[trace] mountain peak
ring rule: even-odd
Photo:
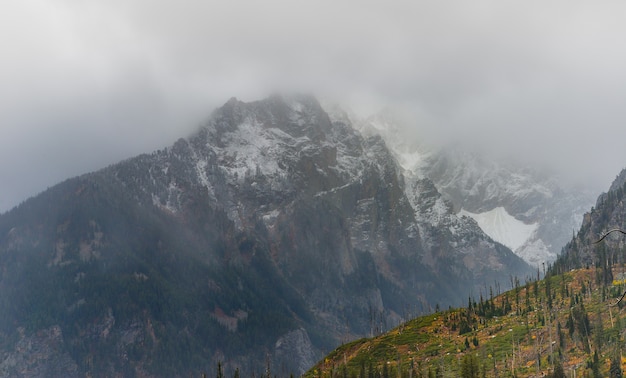
[[[617,175],[615,179],[612,183],[609,189],[609,191],[614,191],[619,189],[623,187],[626,182],[626,169],[622,169],[622,171]]]
[[[243,102],[233,98],[219,108],[195,136],[177,141],[172,147],[132,158],[96,172],[62,183],[0,218],[0,273],[0,304],[0,339],[19,340],[18,327],[36,331],[59,329],[64,350],[68,349],[81,374],[101,371],[113,376],[129,370],[167,376],[213,370],[221,359],[226,369],[246,368],[246,376],[265,367],[269,354],[273,364],[299,373],[325,349],[336,346],[342,340],[373,334],[398,323],[408,310],[425,313],[435,302],[443,305],[464,303],[468,290],[478,291],[487,282],[508,280],[510,275],[524,276],[530,268],[505,247],[494,242],[467,218],[458,218],[433,185],[408,181],[381,137],[364,137],[348,123],[333,121],[313,96],[274,96],[253,102]],[[2,355],[30,353],[10,342],[0,345]],[[296,361],[286,350],[300,350]]]
[[[223,132],[244,124],[254,124],[267,129],[279,129],[293,137],[297,138],[306,136],[316,140],[323,140],[331,128],[331,122],[329,116],[325,113],[317,99],[313,95],[299,94],[284,95],[280,94],[274,94],[264,99],[252,102],[243,102],[232,98],[220,108],[214,112],[214,116],[209,122],[209,127],[218,132]]]

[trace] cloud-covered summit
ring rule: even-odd
[[[504,3],[495,1],[393,2],[269,1],[259,2],[219,1],[133,1],[9,0],[0,11],[0,134],[0,212],[60,180],[142,152],[170,144],[175,139],[189,134],[215,108],[233,96],[249,101],[276,91],[304,91],[335,98],[362,113],[371,113],[388,104],[401,107],[413,115],[413,131],[436,141],[460,139],[491,147],[566,171],[575,179],[593,183],[603,189],[625,164],[626,152],[621,145],[626,136],[626,111],[621,102],[626,92],[626,47],[621,43],[626,35],[626,26],[622,21],[626,5],[616,2],[595,4],[563,1]]]

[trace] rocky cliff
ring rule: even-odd
[[[0,370],[44,377],[51,371],[70,376],[75,374],[161,376],[179,376],[214,371],[219,361],[228,375],[237,369],[246,374],[272,369],[276,374],[301,373],[324,352],[343,341],[384,331],[407,317],[441,306],[461,303],[495,281],[509,282],[511,276],[528,274],[530,268],[508,249],[485,235],[471,218],[456,216],[452,204],[444,199],[430,180],[408,180],[381,137],[363,137],[346,118],[331,116],[310,96],[276,96],[247,104],[231,98],[191,137],[179,140],[169,148],[132,158],[96,172],[62,182],[0,217]],[[31,339],[50,349],[33,357],[32,349],[19,346]],[[58,361],[45,371],[43,361]]]
[[[626,183],[626,170],[622,170],[611,185],[608,191],[599,196],[594,207],[584,215],[581,227],[573,236],[564,248],[560,257],[555,263],[555,269],[562,271],[582,267],[597,266],[603,273],[610,275],[610,269],[605,269],[614,264],[626,261],[624,235],[618,232],[610,234],[599,243],[597,243],[609,230],[616,229],[626,230],[626,209],[625,205]],[[611,281],[612,275],[604,278]]]

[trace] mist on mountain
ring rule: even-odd
[[[310,92],[339,100],[365,117],[386,106],[400,107],[412,115],[411,130],[419,138],[444,143],[453,140],[524,159],[532,164],[551,167],[565,179],[591,186],[597,193],[607,186],[625,158],[620,142],[624,137],[624,109],[619,99],[624,97],[624,48],[620,43],[626,32],[621,18],[625,5],[618,3],[595,5],[558,1],[504,5],[492,0],[453,4],[398,2],[392,5],[347,1],[337,4],[275,0],[242,6],[228,1],[197,2],[87,1],[10,1],[0,16],[1,57],[0,120],[2,136],[0,143],[0,211],[4,211],[65,178],[87,172],[146,151],[166,147],[182,135],[190,135],[212,110],[232,96],[251,102],[274,92]]]

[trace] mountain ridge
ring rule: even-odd
[[[527,274],[531,269],[507,248],[493,241],[469,218],[458,218],[430,180],[408,181],[381,136],[362,137],[347,120],[331,119],[313,96],[274,96],[248,104],[233,98],[215,112],[195,134],[161,150],[131,158],[92,173],[66,180],[0,216],[0,301],[5,311],[0,328],[6,342],[0,352],[0,370],[11,373],[63,369],[68,376],[83,374],[172,376],[201,371],[214,371],[219,361],[229,373],[239,368],[243,375],[263,371],[268,362],[282,373],[301,373],[323,352],[343,340],[379,333],[413,313],[425,312],[437,304],[462,303],[467,289],[477,291],[486,281],[506,281],[511,273]],[[59,339],[38,339],[38,334],[58,334],[62,335],[60,347],[75,365],[61,367],[48,357],[29,363],[29,353],[15,348],[20,341],[32,340],[52,348]]]
[[[615,228],[622,229],[626,228],[626,210],[624,206],[624,200],[626,189],[626,168],[616,177],[607,192],[599,195],[595,205],[590,211],[584,214],[582,225],[578,232],[573,235],[569,242],[565,245],[559,258],[555,263],[554,271],[559,271],[594,265],[601,267],[608,265],[618,260],[624,245],[623,239],[618,235],[610,235],[600,243],[596,243],[605,232]],[[608,275],[608,270],[604,270]]]
[[[417,140],[411,129],[415,127],[396,117],[392,111],[387,110],[364,119],[353,116],[358,129],[366,135],[381,135],[404,170],[404,175],[408,180],[426,178],[432,180],[438,190],[452,205],[456,212],[466,211],[476,220],[487,234],[494,228],[486,224],[480,224],[480,220],[497,208],[504,208],[507,214],[519,222],[519,227],[510,229],[511,235],[492,233],[491,237],[502,242],[518,238],[514,231],[525,225],[538,225],[537,229],[526,237],[513,251],[534,267],[555,261],[562,246],[568,242],[572,231],[580,226],[584,212],[593,204],[594,198],[589,190],[567,184],[552,172],[520,163],[518,159],[490,153],[488,148],[477,148],[459,143],[444,144],[437,147],[428,145],[426,140]]]

